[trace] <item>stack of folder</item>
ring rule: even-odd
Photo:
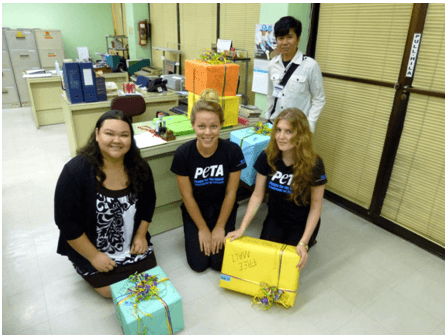
[[[107,97],[105,87],[105,79],[97,79],[94,71],[92,63],[81,63],[65,62],[63,65],[63,78],[65,85],[66,94],[71,103],[95,102],[100,101],[107,100]]]

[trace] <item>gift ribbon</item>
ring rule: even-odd
[[[261,283],[261,287],[258,294],[254,297],[251,305],[255,304],[261,308],[266,310],[271,308],[274,302],[278,305],[282,305],[286,308],[290,307],[285,302],[286,294],[283,290],[279,289],[279,285],[280,279],[283,253],[287,245],[283,245],[280,252],[279,261],[279,266],[277,286],[270,286],[264,282]]]
[[[212,65],[231,63],[231,61],[226,59],[226,55],[223,53],[214,53],[209,50],[204,50],[204,52],[201,52],[201,56],[200,54],[201,61]]]
[[[282,261],[283,253],[287,245],[283,245],[280,252],[279,259],[279,265],[277,286],[270,286],[265,282],[257,282],[237,277],[222,273],[222,275],[254,284],[259,285],[260,289],[257,295],[252,300],[251,306],[256,305],[265,310],[270,309],[274,303],[281,305],[287,308],[290,306],[284,303],[289,294],[287,293],[296,294],[297,292],[296,290],[292,290],[280,288],[279,287],[281,273]]]
[[[151,276],[146,273],[140,274],[139,275],[137,271],[135,274],[130,276],[129,279],[132,282],[136,283],[135,287],[128,288],[127,290],[130,294],[117,302],[117,307],[124,302],[131,298],[135,298],[133,305],[133,314],[138,321],[138,334],[140,334],[140,326],[143,323],[139,316],[138,312],[142,313],[143,315],[153,317],[150,314],[142,312],[138,307],[139,302],[146,300],[149,300],[153,298],[157,298],[164,306],[166,314],[167,328],[171,336],[173,331],[170,313],[168,306],[164,300],[159,296],[159,290],[157,287],[158,284],[169,280],[167,277],[159,281],[156,275]],[[144,334],[146,334],[146,326],[144,325]]]
[[[265,135],[269,135],[269,137],[272,130],[266,123],[257,122],[257,123],[252,129],[256,132],[254,133]]]
[[[256,133],[254,133],[252,134],[246,135],[246,136],[242,138],[240,143],[240,147],[242,150],[242,147],[244,139],[245,139],[252,136],[256,135]]]

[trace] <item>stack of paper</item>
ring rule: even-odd
[[[167,141],[161,138],[154,135],[150,132],[145,132],[134,136],[135,141],[138,148],[143,148],[157,145],[162,144],[167,142]]]

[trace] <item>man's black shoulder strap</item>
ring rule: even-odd
[[[300,64],[292,63],[291,64],[289,68],[286,72],[286,73],[280,82],[279,85],[283,85],[283,90],[289,79],[296,69],[298,68]],[[275,97],[274,104],[274,105],[270,114],[269,120],[274,113],[275,113],[277,101],[278,101],[278,97]],[[305,55],[303,55],[303,61],[308,57]]]

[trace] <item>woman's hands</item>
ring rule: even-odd
[[[217,254],[223,248],[225,239],[225,231],[222,227],[216,226],[211,233],[208,228],[206,228],[198,231],[198,235],[199,239],[201,252],[204,252],[206,256],[210,256],[212,254]]]
[[[130,251],[131,254],[142,254],[146,252],[148,248],[148,244],[145,233],[136,233],[133,239],[133,242]]]
[[[223,248],[225,241],[225,229],[220,227],[216,225],[212,232],[212,247],[211,245],[212,254],[216,254]]]
[[[116,264],[114,260],[113,260],[104,253],[99,251],[89,260],[95,269],[96,269],[100,272],[108,272],[112,270],[116,267]]]
[[[305,266],[307,262],[308,258],[308,252],[305,246],[299,245],[296,246],[296,251],[297,253],[300,257],[300,261],[296,267],[300,267],[299,268],[300,273],[301,271]]]
[[[231,242],[236,239],[240,238],[244,233],[244,232],[245,231],[240,228],[236,230],[228,233],[226,237],[226,239],[229,238],[231,238],[230,241]]]
[[[212,234],[209,229],[206,226],[204,229],[200,229],[198,232],[199,241],[200,245],[201,252],[204,252],[206,256],[210,256],[211,251],[212,247]]]

